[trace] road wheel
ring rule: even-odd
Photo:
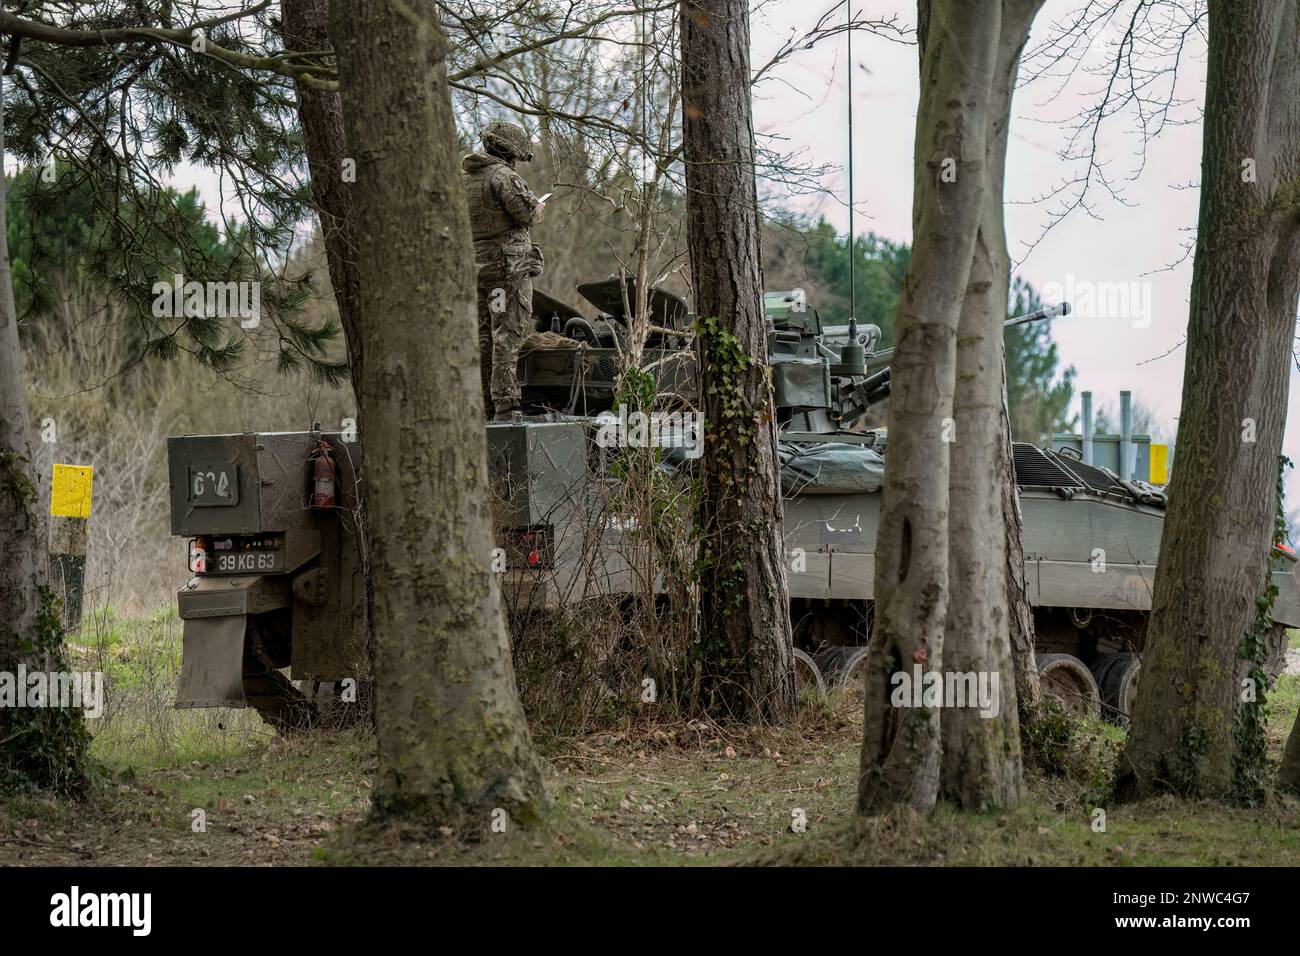
[[[1095,718],[1100,714],[1101,702],[1099,690],[1092,673],[1078,658],[1068,654],[1044,654],[1038,656],[1037,661],[1041,690],[1044,697],[1054,697],[1068,710],[1079,715]]]
[[[1130,718],[1137,691],[1138,679],[1141,668],[1140,655],[1133,653],[1113,653],[1100,656],[1093,664],[1091,669],[1101,694],[1106,717],[1124,725]]]
[[[825,682],[820,669],[814,660],[805,652],[797,648],[793,650],[796,687],[796,694],[801,696],[805,690],[819,694],[824,694],[826,689]]]

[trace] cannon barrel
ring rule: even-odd
[[[1004,322],[1004,328],[1009,328],[1042,320],[1048,318],[1066,316],[1070,314],[1070,306],[1068,302],[1063,302],[1058,305],[1019,316],[1013,317]]]
[[[868,357],[865,363],[867,379],[858,393],[867,399],[866,404],[875,404],[889,397],[891,389],[891,378],[887,373],[892,363],[895,349],[891,348],[874,353]],[[1051,318],[1069,315],[1071,310],[1068,302],[1063,302],[1058,305],[1017,316],[1011,317],[1004,322],[1004,329],[1011,328]]]

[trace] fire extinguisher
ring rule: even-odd
[[[336,466],[331,454],[332,449],[329,443],[322,439],[313,453],[314,492],[311,497],[311,508],[331,508],[335,506]]]

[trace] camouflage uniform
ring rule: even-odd
[[[489,152],[469,154],[462,162],[476,256],[480,355],[485,404],[488,415],[507,413],[521,404],[517,372],[519,349],[532,321],[532,279],[542,274],[543,260],[540,249],[531,242],[529,227],[542,220],[542,207],[521,176],[513,168],[514,160],[531,160],[526,134],[520,128],[498,122],[487,129],[482,139]]]

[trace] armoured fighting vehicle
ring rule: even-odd
[[[887,437],[886,429],[863,427],[869,409],[889,398],[891,349],[881,349],[878,327],[826,326],[799,290],[764,295],[782,464],[788,580],[795,626],[797,665],[805,681],[815,685],[851,679],[861,662],[871,630],[875,539]],[[627,413],[615,407],[620,352],[628,326],[624,303],[635,302],[635,286],[624,296],[617,278],[577,288],[601,315],[591,323],[560,301],[543,296],[534,316],[538,331],[562,329],[568,341],[555,337],[524,353],[519,366],[526,410],[525,421],[488,426],[490,463],[499,482],[498,526],[508,556],[505,578],[508,601],[556,604],[602,594],[627,594],[666,587],[643,543],[605,491],[618,479],[608,433],[627,436]],[[1078,711],[1122,718],[1129,713],[1136,690],[1166,503],[1164,490],[1147,482],[1148,448],[1140,439],[1125,449],[1126,465],[1110,469],[1074,450],[1014,443],[1013,454],[1021,509],[1027,597],[1034,610],[1039,668],[1044,690]],[[1285,663],[1286,627],[1300,625],[1300,599],[1293,553],[1275,548],[1271,556],[1272,581],[1278,588],[1266,670],[1277,674]],[[694,400],[693,354],[683,341],[664,333],[654,341],[660,390]],[[655,323],[667,332],[687,329],[693,317],[682,299],[658,288],[650,294]],[[668,421],[663,426],[666,463],[689,468],[690,422]],[[1065,313],[1067,307],[1008,320],[1014,325]]]
[[[168,440],[173,534],[189,537],[191,578],[177,596],[185,635],[178,707],[253,706],[277,728],[309,722],[328,702],[355,692],[366,676],[362,568],[354,518],[361,448],[353,435],[316,429],[307,432],[178,437]],[[577,288],[599,315],[591,320],[559,299],[537,292],[533,298],[535,327],[518,364],[526,412],[521,421],[487,424],[489,463],[494,477],[498,551],[493,557],[509,606],[553,606],[603,596],[630,598],[664,592],[670,585],[646,548],[646,537],[618,504],[620,444],[640,427],[665,447],[661,468],[689,469],[702,437],[689,411],[695,399],[695,366],[689,331],[693,318],[682,298],[658,288],[647,295],[651,331],[643,356],[661,392],[678,395],[681,407],[663,420],[636,423],[615,406],[635,289],[612,279]],[[861,662],[871,630],[875,538],[887,437],[885,429],[864,427],[867,412],[889,396],[890,356],[874,326],[827,326],[798,291],[767,293],[764,301],[780,439],[788,575],[799,675],[813,687],[851,679]],[[1118,470],[1087,462],[1079,452],[1016,443],[1013,454],[1022,513],[1026,586],[1034,612],[1043,689],[1083,713],[1128,714],[1136,689],[1166,500],[1162,490],[1142,480],[1140,455]],[[1279,671],[1285,655],[1285,626],[1300,626],[1294,555],[1275,550],[1271,566],[1278,593],[1267,670]]]

